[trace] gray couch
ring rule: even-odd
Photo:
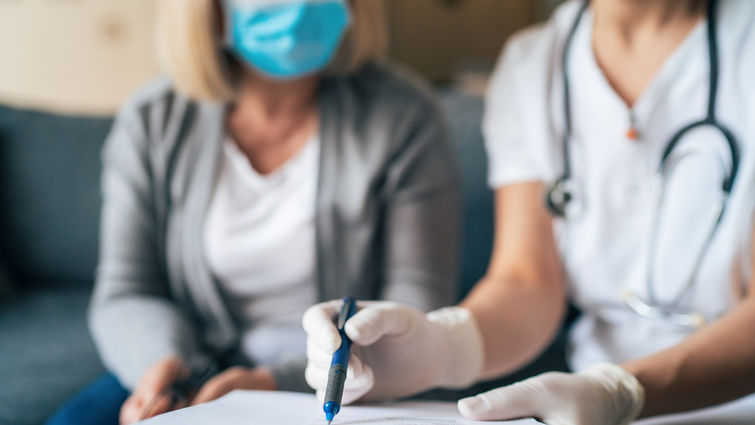
[[[68,117],[0,106],[0,265],[4,263],[15,284],[14,295],[0,298],[0,425],[34,425],[42,423],[59,405],[103,371],[86,327],[85,314],[96,264],[99,202],[100,149],[111,123],[111,119]],[[463,172],[464,192],[464,212],[463,266],[459,297],[484,273],[489,257],[492,236],[492,194],[485,186],[486,162],[479,127],[483,104],[479,98],[443,93],[443,100],[454,133]],[[546,355],[546,368],[563,368],[562,352],[559,344]],[[435,391],[426,397],[452,398],[456,396]],[[488,383],[469,391],[476,391],[498,383]]]
[[[0,264],[6,265],[14,286],[13,295],[0,298],[0,424],[15,425],[39,424],[64,400],[103,371],[86,328],[85,315],[96,262],[99,195],[98,185],[100,169],[99,150],[110,125],[110,119],[74,118],[0,107]]]

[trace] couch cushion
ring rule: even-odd
[[[490,258],[493,234],[493,195],[487,184],[487,163],[481,128],[481,120],[483,109],[483,101],[480,97],[464,95],[451,91],[442,92],[443,105],[453,133],[457,156],[461,167],[463,204],[462,273],[459,290],[459,297],[463,297],[485,272]]]
[[[43,281],[63,285],[69,282],[91,282],[97,258],[97,236],[99,208],[100,150],[111,124],[111,119],[63,116],[0,106],[0,216],[0,256],[6,263],[11,274],[19,285],[24,281],[38,282]]]
[[[28,291],[17,295],[11,300],[0,301],[0,384],[0,425],[39,425],[59,406],[77,391],[104,371],[86,327],[86,310],[90,291],[58,288]],[[41,287],[50,285],[35,285]]]
[[[8,206],[0,209],[0,258],[5,258],[11,272],[18,280],[56,282],[60,286],[90,281],[96,264],[99,204],[100,150],[111,124],[111,119],[61,116],[0,106],[0,205]],[[480,126],[483,104],[481,97],[463,95],[450,90],[440,92],[453,133],[462,171],[464,211],[462,250],[463,256],[460,295],[464,295],[485,271],[489,260],[493,231],[493,195],[486,184],[487,164]]]
[[[5,269],[4,265],[0,262],[0,300],[11,295],[13,291],[13,286],[9,276]]]

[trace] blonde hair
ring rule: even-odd
[[[223,42],[223,16],[219,0],[160,0],[158,4],[157,51],[161,67],[172,79],[178,90],[194,98],[216,101],[225,101],[233,99],[239,69],[236,61],[226,53]],[[328,75],[346,75],[355,71],[366,62],[382,55],[386,51],[387,39],[382,0],[349,0],[352,22],[333,60],[324,73]]]

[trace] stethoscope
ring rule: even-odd
[[[625,304],[638,315],[648,318],[666,320],[683,327],[698,328],[704,326],[707,320],[703,314],[686,311],[679,306],[681,302],[693,287],[694,279],[723,217],[726,205],[737,174],[739,163],[738,145],[735,136],[722,124],[716,119],[715,110],[718,85],[718,54],[716,24],[718,0],[709,0],[707,7],[707,31],[709,62],[709,93],[706,117],[685,126],[676,132],[664,148],[658,171],[664,183],[669,169],[669,159],[681,140],[690,132],[701,127],[712,127],[724,136],[732,162],[730,167],[722,166],[723,170],[729,169],[722,182],[722,193],[716,211],[714,224],[704,241],[703,247],[698,254],[691,273],[686,282],[670,302],[664,303],[658,300],[655,293],[652,272],[656,255],[655,248],[657,239],[659,218],[658,212],[652,225],[650,257],[646,281],[647,301],[631,291],[626,291],[622,294]],[[570,160],[570,141],[572,133],[572,119],[568,64],[570,47],[580,22],[589,4],[589,0],[585,0],[571,27],[562,53],[563,105],[565,127],[563,137],[563,173],[549,188],[546,195],[546,206],[553,216],[560,218],[567,218],[567,207],[575,199]],[[662,188],[658,206],[663,206],[664,191]]]

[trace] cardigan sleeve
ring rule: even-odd
[[[132,389],[148,366],[167,356],[178,356],[185,359],[195,356],[199,350],[197,337],[190,318],[172,299],[159,250],[157,221],[155,215],[154,185],[148,153],[148,140],[145,129],[135,108],[125,107],[116,120],[103,150],[102,198],[100,256],[94,292],[89,311],[89,326],[100,355],[106,367],[116,375],[124,386]]]
[[[426,100],[417,103],[406,112],[404,122],[397,126],[397,134],[403,135],[402,140],[388,168],[384,192],[385,204],[385,247],[383,271],[384,277],[381,299],[400,302],[427,311],[453,304],[458,276],[460,217],[461,202],[459,194],[459,172],[450,141],[448,128],[439,107],[434,101]]]
[[[460,219],[459,174],[445,119],[431,91],[420,82],[385,67],[375,66],[365,71],[363,75],[332,90],[328,111],[340,112],[335,129],[324,132],[339,138],[324,154],[331,159],[326,170],[331,191],[325,191],[328,240],[336,240],[326,247],[325,297],[343,293],[345,287],[350,294],[368,293],[374,289],[371,296],[405,304],[427,311],[452,304],[457,286]],[[270,366],[280,390],[311,391],[303,378],[307,359],[303,355],[299,362],[294,360]],[[372,289],[367,282],[378,282]]]

